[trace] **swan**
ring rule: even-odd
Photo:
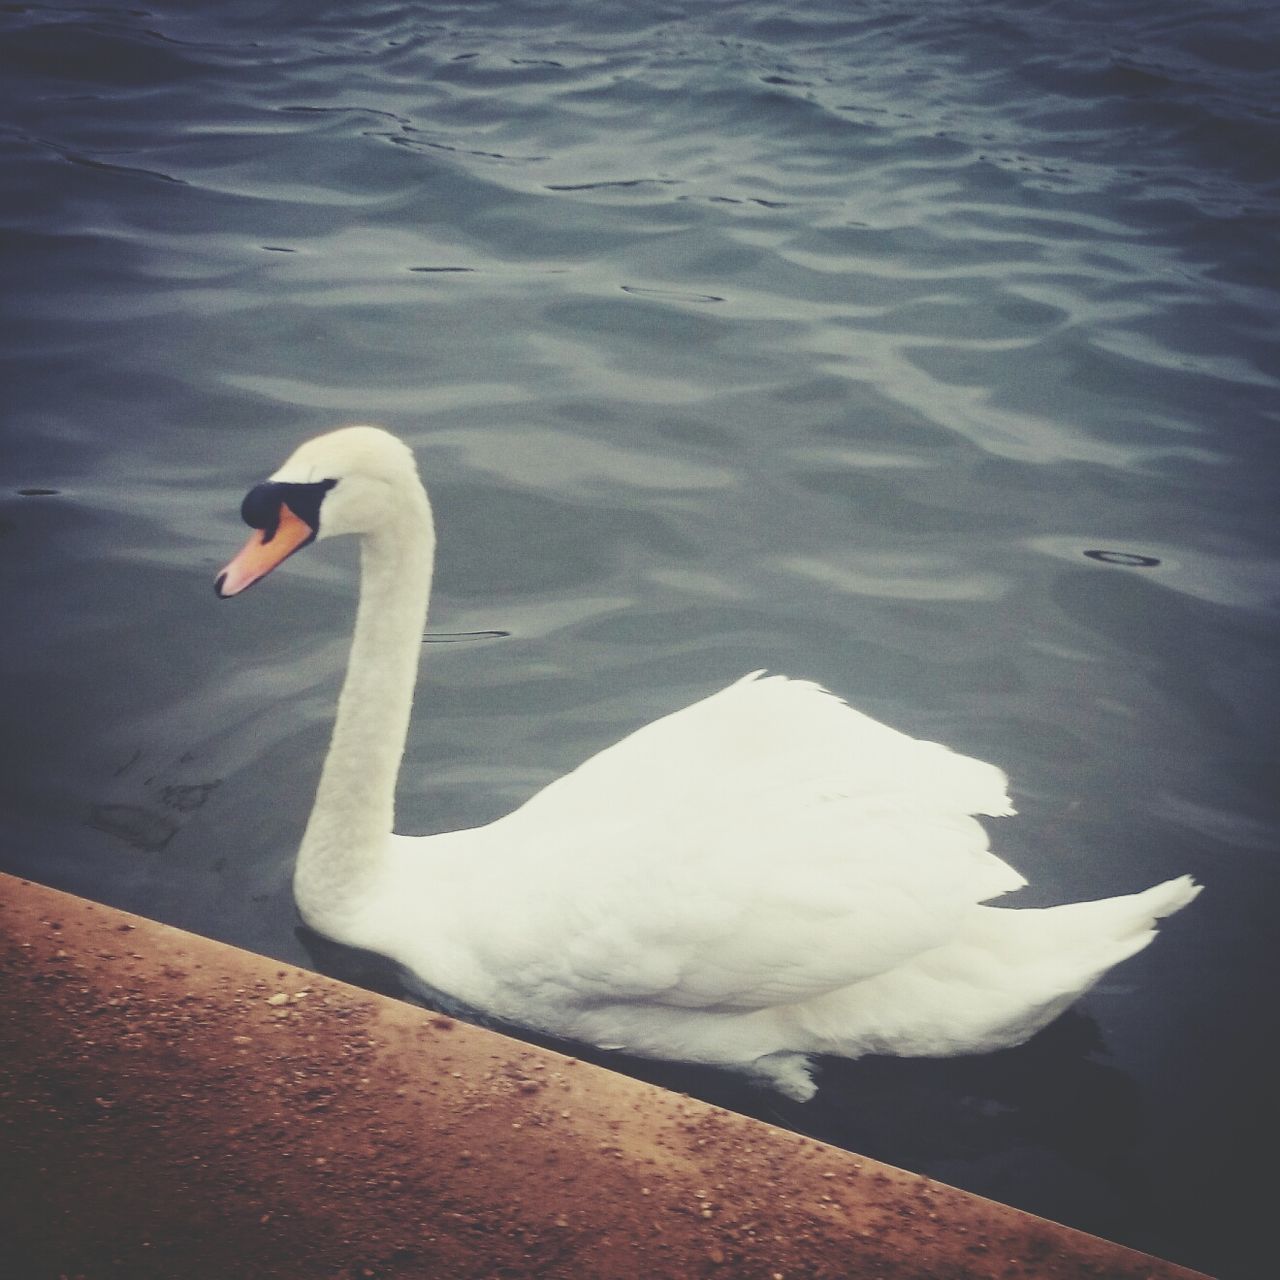
[[[628,735],[489,825],[424,837],[393,835],[396,782],[407,737],[436,549],[431,507],[409,447],[379,427],[351,425],[307,441],[241,504],[252,535],[215,581],[219,597],[234,597],[313,541],[351,533],[361,540],[360,588],[353,640],[330,745],[294,868],[294,896],[304,922],[335,941],[383,954],[400,966],[410,987],[501,1020],[599,1047],[736,1069],[800,1102],[814,1096],[812,1055],[949,1056],[1010,1047],[1046,1025],[1113,966],[1148,945],[1157,921],[1188,904],[1201,888],[1185,874],[1135,895],[1036,909],[985,905],[1027,881],[992,852],[977,816],[1013,814],[1000,769],[886,727],[812,683],[758,672]]]

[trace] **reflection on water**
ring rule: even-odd
[[[997,762],[1011,773],[1019,817],[997,825],[997,847],[1032,880],[1029,903],[1104,896],[1191,871],[1208,891],[1067,1020],[1011,1054],[947,1063],[828,1063],[817,1103],[793,1109],[710,1072],[629,1064],[629,1069],[1231,1277],[1255,1272],[1246,1184],[1232,1170],[1270,1084],[1271,1028],[1240,993],[1274,968],[1276,639],[1276,15],[1221,3],[860,4],[566,5],[532,0],[407,6],[324,4],[277,15],[238,0],[203,10],[161,2],[148,9],[9,6],[0,16],[0,155],[5,389],[1,527],[5,867],[301,963],[288,871],[325,745],[351,620],[351,549],[317,548],[236,608],[217,608],[208,582],[241,538],[238,502],[302,437],[344,420],[380,420],[414,442],[434,498],[442,546],[401,803],[402,827],[427,832],[489,820],[626,731],[761,666],[819,680],[897,727]]]

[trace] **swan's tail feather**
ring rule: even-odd
[[[1156,921],[1171,915],[1190,903],[1202,889],[1186,874],[1135,894],[1034,910],[987,909],[989,946],[1006,960],[1016,959],[1020,970],[1016,983],[1026,985],[1019,994],[1025,1006],[1016,1038],[1004,1038],[1004,1043],[1014,1044],[1044,1026],[1098,982],[1110,969],[1144,949],[1156,937]]]
[[[1187,905],[1199,895],[1203,887],[1189,875],[1182,875],[1158,885],[1134,897],[1138,900],[1146,900],[1153,919],[1161,919],[1173,914]]]
[[[1181,909],[1197,897],[1201,887],[1185,875],[1132,895],[1045,908],[977,907],[966,931],[952,941],[886,973],[802,1006],[802,1020],[813,1050],[855,1057],[871,1052],[911,1056],[945,1056],[1007,1048],[1023,1042],[1063,1012],[1116,965],[1143,949],[1154,938],[1156,921]]]
[[[1187,874],[1134,894],[1043,909],[1039,914],[1049,943],[1061,946],[1065,951],[1073,946],[1086,950],[1092,940],[1100,950],[1114,949],[1119,953],[1115,963],[1145,946],[1155,934],[1156,922],[1175,913],[1191,902],[1202,888]]]
[[[986,908],[981,943],[1007,960],[1062,973],[1064,986],[1075,985],[1082,993],[1109,968],[1143,949],[1155,937],[1157,920],[1170,916],[1192,901],[1202,889],[1186,874],[1135,894],[1037,909]]]

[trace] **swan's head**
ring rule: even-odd
[[[297,551],[317,540],[342,534],[369,534],[383,526],[406,498],[425,503],[412,451],[393,435],[377,427],[352,425],[306,441],[269,479],[250,490],[240,507],[243,520],[255,530],[242,550],[215,579],[216,593],[223,599],[243,591]]]

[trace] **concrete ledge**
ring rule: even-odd
[[[25,882],[0,875],[0,1227],[6,1274],[26,1280],[291,1277],[379,1280],[390,1277],[847,1277],[1083,1277],[1185,1280],[1195,1273],[921,1178],[565,1057],[190,934]]]

